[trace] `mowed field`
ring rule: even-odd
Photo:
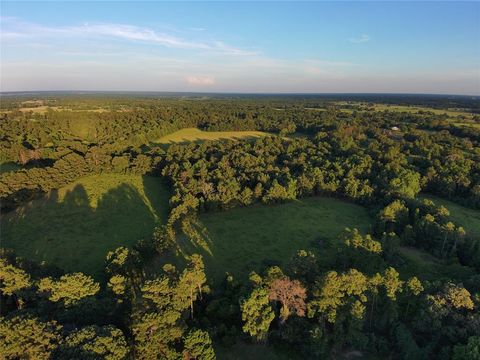
[[[159,178],[131,175],[103,174],[83,178],[69,185],[31,202],[2,217],[2,246],[15,249],[18,255],[39,262],[45,261],[50,264],[56,265],[68,271],[81,271],[99,277],[101,276],[107,252],[123,245],[130,246],[140,239],[150,237],[156,223],[164,222],[168,214],[168,200],[170,195],[168,189]]]
[[[326,197],[314,197],[271,206],[258,205],[225,211],[202,214],[195,227],[200,236],[196,240],[183,237],[178,240],[180,256],[196,253],[203,255],[208,277],[217,280],[222,279],[226,272],[245,279],[252,270],[259,271],[266,265],[284,264],[301,249],[314,250],[322,260],[328,261],[328,254],[336,250],[340,233],[347,227],[356,227],[363,232],[369,232],[371,220],[365,208],[345,201]]]
[[[170,144],[175,143],[196,142],[200,142],[208,140],[226,140],[255,139],[271,135],[260,131],[219,131],[209,132],[194,128],[185,128],[160,138],[153,143],[158,144]]]

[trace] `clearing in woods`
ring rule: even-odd
[[[71,184],[51,192],[43,197],[18,208],[2,217],[2,246],[14,249],[19,256],[39,262],[45,261],[49,264],[56,265],[69,272],[78,271],[93,275],[97,278],[101,277],[107,252],[121,246],[132,246],[137,240],[150,237],[156,224],[164,222],[168,214],[168,201],[170,194],[167,187],[159,178],[135,175],[101,174],[82,178]]]
[[[205,131],[195,128],[187,128],[180,130],[162,137],[153,142],[156,144],[170,144],[175,143],[196,142],[200,142],[208,140],[226,140],[255,139],[271,135],[260,131]]]
[[[182,235],[178,240],[178,254],[183,256],[199,252],[204,258],[208,278],[219,280],[228,272],[235,276],[246,277],[252,271],[259,271],[267,264],[285,264],[299,250],[314,250],[322,261],[328,261],[332,251],[336,251],[336,244],[342,231],[347,227],[356,227],[365,234],[370,230],[371,220],[365,208],[345,201],[326,197],[312,197],[277,205],[257,205],[224,211],[200,214],[198,223],[193,226],[199,235],[195,240]]]

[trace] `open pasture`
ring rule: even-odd
[[[365,208],[345,201],[326,197],[313,197],[276,205],[257,205],[220,212],[213,212],[200,215],[199,221],[195,226],[200,235],[198,239],[180,238],[178,242],[178,255],[186,255],[197,252],[204,256],[208,278],[220,279],[228,272],[244,278],[252,271],[260,271],[265,265],[284,264],[301,249],[314,251],[320,257],[328,261],[328,256],[335,247],[341,233],[347,227],[356,227],[363,232],[368,232],[370,228],[370,218]]]
[[[83,178],[69,185],[49,193],[42,198],[31,202],[2,217],[2,247],[15,249],[18,255],[39,262],[43,261],[60,267],[68,271],[81,271],[97,277],[101,276],[107,252],[121,246],[130,246],[140,239],[150,237],[155,225],[164,221],[168,213],[168,204],[169,192],[159,178],[130,175],[102,174]]]
[[[153,143],[158,144],[170,144],[175,143],[198,142],[202,142],[208,140],[230,140],[253,139],[270,136],[268,133],[257,131],[209,131],[205,131],[195,128],[185,128],[160,138]]]

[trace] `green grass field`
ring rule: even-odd
[[[480,129],[480,123],[476,123],[471,121],[465,121],[463,122],[457,122],[453,123],[455,126],[460,127],[466,126],[467,127],[473,127],[479,129]]]
[[[107,252],[123,245],[128,246],[133,244],[138,240],[150,236],[156,223],[163,222],[168,214],[169,191],[159,178],[130,175],[104,174],[86,177],[17,209],[2,217],[2,246],[15,249],[18,255],[39,262],[44,261],[58,266],[68,271],[81,271],[100,278]]]
[[[175,143],[196,142],[200,142],[208,140],[227,140],[254,139],[270,135],[260,131],[214,131],[216,132],[205,131],[195,128],[186,128],[162,137],[154,142],[156,144],[170,144]]]
[[[465,229],[467,233],[475,237],[480,237],[480,210],[476,210],[465,207],[448,200],[440,198],[435,196],[429,195],[421,195],[420,198],[427,198],[433,201],[437,205],[443,205],[450,211],[450,215],[453,221],[457,224],[461,226]]]
[[[420,111],[431,112],[437,115],[441,115],[445,114],[451,118],[455,118],[460,115],[464,116],[469,119],[473,118],[472,117],[472,113],[464,111],[453,109],[437,109],[428,107],[418,106],[399,105],[387,104],[373,103],[351,102],[340,101],[334,103],[340,107],[348,105],[360,106],[360,111],[365,110],[373,105],[374,111],[389,111],[402,112],[417,113]],[[353,111],[350,109],[341,109],[345,111],[348,110]]]
[[[0,164],[0,174],[18,170],[22,168],[22,166],[14,162],[6,162]]]
[[[369,231],[370,225],[370,219],[366,209],[360,206],[336,199],[324,197],[314,197],[272,206],[260,205],[217,212],[202,214],[196,227],[201,236],[196,240],[190,240],[185,237],[180,238],[178,242],[179,250],[182,254],[201,253],[204,258],[208,277],[214,279],[221,279],[228,272],[240,277],[246,277],[252,270],[261,271],[267,264],[282,263],[287,261],[301,249],[312,250],[323,248],[322,253],[316,253],[320,257],[324,255],[328,257],[331,245],[337,241],[340,233],[347,227],[356,227],[365,232]]]
[[[416,276],[422,280],[436,281],[443,278],[448,279],[463,279],[475,274],[474,269],[454,263],[452,264],[447,263],[437,258],[422,250],[410,247],[400,247],[399,252],[405,262],[397,268],[404,279],[412,276]]]

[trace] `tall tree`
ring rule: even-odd
[[[55,321],[43,322],[35,317],[27,315],[19,315],[8,319],[4,318],[0,318],[0,355],[6,359],[31,359],[46,360],[50,359],[53,352],[57,347],[61,340],[60,332],[61,328]]]
[[[267,290],[262,288],[255,288],[252,292],[249,298],[244,301],[241,305],[242,315],[242,320],[244,321],[243,330],[256,340],[262,342],[266,340],[270,325],[275,316],[272,308],[269,303],[269,298]]]
[[[276,279],[271,282],[268,290],[269,296],[269,300],[274,301],[279,301],[282,305],[280,312],[280,318],[282,323],[286,321],[292,312],[301,317],[305,316],[306,304],[305,305],[306,293],[306,288],[297,280],[292,280],[287,277],[280,279]]]
[[[216,358],[211,339],[208,332],[196,329],[189,332],[185,338],[184,343],[183,358],[186,360],[215,360]]]
[[[38,285],[38,289],[40,293],[46,294],[49,300],[53,302],[61,302],[66,306],[73,305],[85,298],[97,294],[100,289],[99,284],[95,282],[92,278],[81,273],[73,273],[64,275],[57,280],[50,278],[45,278],[41,279]]]
[[[197,297],[202,297],[202,288],[205,284],[206,278],[203,261],[201,256],[197,254],[193,254],[189,260],[189,264],[180,276],[176,289],[177,293],[176,297],[176,301],[183,302],[188,302],[190,306],[191,315],[193,319],[193,304]]]

